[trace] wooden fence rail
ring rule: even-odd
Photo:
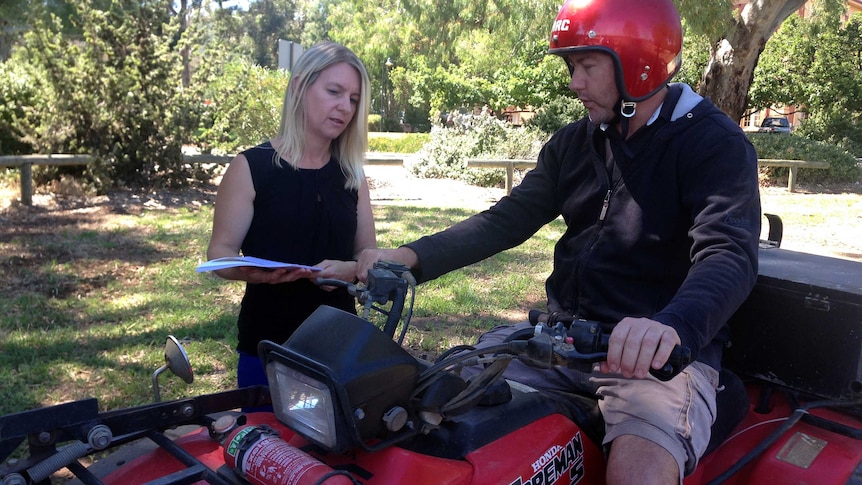
[[[47,155],[24,155],[0,156],[0,168],[5,167],[20,168],[21,204],[28,206],[32,205],[33,186],[32,181],[32,165],[66,166],[86,165],[92,162],[92,157],[88,155],[51,154]],[[233,159],[235,155],[189,154],[185,154],[183,159],[185,163],[192,164],[211,163],[226,165]],[[405,155],[370,152],[366,155],[367,163],[371,165],[403,165]]]
[[[87,155],[51,154],[49,155],[28,155],[0,156],[0,167],[16,167],[20,169],[21,203],[28,206],[32,205],[32,165],[70,166],[75,165],[86,165],[92,161],[92,157]],[[535,167],[537,161],[530,159],[467,159],[467,167],[490,168],[506,168],[506,194],[511,193],[515,169],[530,169]],[[814,161],[771,159],[758,159],[758,165],[762,167],[789,167],[788,188],[790,192],[794,192],[798,168],[826,169],[830,166],[828,161]],[[372,152],[366,155],[368,165],[403,165],[406,155]],[[184,163],[194,164],[207,163],[228,164],[234,155],[188,154],[184,156]]]
[[[515,169],[527,169],[534,168],[536,164],[536,160],[516,159],[467,159],[468,167],[487,168],[506,168],[506,193],[510,194],[513,187],[513,178]],[[788,184],[788,190],[792,193],[795,189],[798,168],[826,169],[829,168],[829,162],[821,161],[788,160],[776,159],[758,159],[758,166],[763,167],[785,167],[789,168]]]
[[[798,168],[828,169],[830,165],[828,161],[815,161],[793,160],[771,159],[758,159],[758,165],[762,167],[785,167],[789,168],[788,183],[788,191],[793,192],[795,189]]]

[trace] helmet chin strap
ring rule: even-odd
[[[619,105],[619,116],[616,118],[620,125],[621,134],[622,140],[626,140],[628,135],[629,125],[630,120],[636,113],[637,103],[632,101],[625,101],[621,99],[618,103]]]
[[[637,111],[638,104],[633,101],[624,101],[621,97],[614,106],[614,112],[617,113],[614,117],[608,124],[610,126],[616,125],[618,122],[620,125],[620,135],[623,142],[629,135],[629,122]]]
[[[632,157],[627,145],[627,139],[630,126],[630,121],[636,112],[636,103],[631,101],[626,101],[620,98],[616,103],[613,109],[614,118],[606,123],[603,124],[605,133],[609,140],[614,140],[628,157]],[[619,132],[614,129],[618,124]]]

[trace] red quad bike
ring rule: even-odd
[[[159,403],[157,375],[169,367],[189,382],[192,378],[186,354],[171,336],[167,339],[166,365],[153,375],[156,403],[100,413],[95,398],[0,417],[0,485],[48,484],[52,472],[66,466],[84,484],[389,484],[596,485],[604,483],[605,458],[599,445],[604,425],[591,394],[549,394],[499,376],[513,358],[538,367],[562,365],[587,369],[605,357],[608,330],[603,324],[531,311],[535,329],[492,349],[455,348],[431,363],[415,358],[400,346],[412,313],[415,280],[404,267],[382,263],[370,271],[366,286],[328,280],[319,283],[346,286],[364,307],[363,318],[326,307],[319,308],[286,343],[263,342],[260,347],[270,387],[254,387]],[[762,245],[758,285],[731,321],[733,337],[721,377],[718,417],[709,450],[685,484],[862,484],[862,263],[780,250],[780,226]],[[688,351],[677,347],[669,366],[653,374],[660,379],[669,379],[688,364]],[[77,459],[134,442],[87,469]],[[140,449],[143,442],[151,447],[137,457],[111,461],[111,457]],[[371,309],[386,315],[382,330],[367,320]],[[458,371],[469,364],[484,369],[467,380]],[[239,409],[271,404],[275,411],[242,413]]]

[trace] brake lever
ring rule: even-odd
[[[532,367],[544,369],[548,369],[558,366],[564,366],[584,372],[590,372],[593,363],[605,360],[607,354],[603,352],[591,353],[582,353],[574,345],[556,336],[552,337],[549,333],[538,333],[526,340],[514,340],[508,343],[512,351],[517,356],[519,360]]]
[[[570,348],[556,350],[554,355],[558,357],[559,365],[565,365],[569,368],[588,373],[592,372],[593,364],[597,362],[601,362],[607,360],[607,352],[583,353],[573,346],[567,346]]]
[[[355,286],[351,283],[341,280],[329,278],[319,278],[314,279],[314,283],[318,286],[325,286],[340,287],[349,289]]]

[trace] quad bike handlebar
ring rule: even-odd
[[[402,318],[408,289],[414,290],[417,283],[409,268],[399,263],[381,261],[376,263],[368,272],[365,286],[341,280],[321,278],[316,278],[315,283],[320,286],[328,286],[345,288],[350,295],[355,297],[358,303],[362,304],[364,308],[362,318],[367,320],[372,309],[388,316],[383,331],[388,337],[394,337],[395,331]],[[402,343],[412,312],[413,302],[411,298],[407,316],[403,320],[403,328],[397,343]],[[385,304],[390,302],[391,305],[387,311],[374,304]]]
[[[531,309],[528,316],[530,323],[536,327],[535,334],[548,334],[553,341],[551,365],[565,365],[571,368],[578,368],[590,371],[583,366],[589,366],[593,363],[606,360],[610,333],[612,325],[580,319],[571,315],[557,312],[547,313]],[[692,352],[688,347],[676,345],[664,366],[659,369],[650,369],[650,374],[662,381],[669,381],[691,363]],[[543,356],[548,351],[541,351]]]
[[[545,313],[535,310],[530,312],[530,321],[534,326],[518,330],[501,343],[479,348],[464,346],[455,348],[441,356],[434,364],[422,371],[413,393],[414,398],[441,403],[437,409],[442,417],[449,417],[465,412],[478,404],[486,392],[493,387],[511,360],[516,359],[531,367],[546,369],[563,366],[587,373],[592,372],[593,363],[607,360],[609,325],[575,318],[570,315]],[[435,387],[440,387],[450,373],[457,372],[463,366],[480,366],[484,369],[470,379],[469,386],[456,396],[448,400],[439,398],[427,399],[427,395],[434,395]],[[691,350],[677,344],[665,365],[660,369],[651,369],[650,374],[662,381],[670,380],[691,363]]]

